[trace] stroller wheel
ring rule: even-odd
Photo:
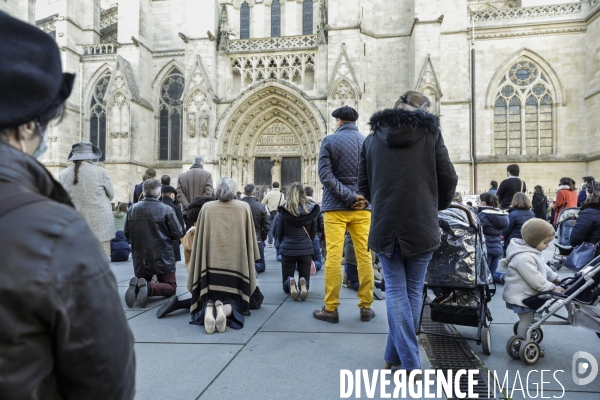
[[[541,329],[537,328],[535,329],[533,329],[531,335],[531,340],[534,341],[539,344],[540,343],[542,342],[543,338],[543,332]]]
[[[529,340],[522,343],[519,352],[520,359],[527,365],[534,365],[540,359],[541,353],[539,345],[533,341]]]
[[[519,321],[515,322],[515,323],[513,327],[513,331],[514,335],[517,335],[517,331],[519,323]]]
[[[491,355],[492,345],[490,329],[486,327],[483,327],[481,331],[482,350],[485,355]]]
[[[519,352],[521,344],[522,344],[523,340],[520,336],[515,335],[510,338],[507,343],[506,348],[507,353],[512,359],[519,360],[520,358]]]

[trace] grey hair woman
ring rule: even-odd
[[[234,199],[237,199],[236,190],[237,192],[237,186],[234,180],[229,177],[222,177],[217,183],[215,191],[215,196],[219,201],[224,202],[228,202]]]
[[[237,184],[230,178],[225,176],[216,183],[215,197],[220,201],[213,201],[204,204],[197,221],[189,269],[188,288],[192,295],[190,311],[192,315],[192,324],[204,325],[206,332],[211,334],[216,330],[223,333],[228,325],[233,329],[241,329],[244,324],[244,314],[248,316],[250,297],[256,288],[255,271],[255,262],[260,256],[250,205],[242,201],[233,201],[236,197]]]

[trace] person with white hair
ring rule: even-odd
[[[216,201],[209,202],[204,205],[197,221],[188,277],[188,289],[192,294],[190,311],[192,318],[191,324],[204,325],[206,332],[211,334],[216,330],[223,333],[228,325],[233,329],[242,329],[244,322],[244,314],[249,315],[250,305],[250,298],[256,287],[255,261],[260,258],[260,254],[250,206],[245,202],[236,199],[236,183],[230,178],[226,177],[219,180],[215,192]]]
[[[131,242],[135,275],[130,281],[129,286],[125,294],[125,302],[130,309],[137,301],[142,308],[146,308],[148,297],[157,296],[174,296],[177,286],[175,274],[176,270],[176,261],[172,241],[183,237],[183,231],[173,208],[159,200],[161,192],[161,182],[150,178],[143,183],[143,198],[129,209],[124,230],[125,235]],[[157,276],[158,282],[151,282],[153,274]]]
[[[177,197],[183,208],[183,214],[186,227],[185,226],[186,233],[194,224],[194,222],[187,218],[187,209],[189,205],[197,196],[206,195],[208,196],[213,195],[213,183],[211,173],[205,170],[204,169],[204,158],[199,156],[194,158],[194,162],[189,170],[179,175],[177,182]]]

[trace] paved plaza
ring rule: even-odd
[[[150,297],[147,308],[126,308],[123,297],[133,272],[131,261],[110,264],[117,279],[123,307],[134,335],[137,361],[137,399],[182,399],[340,399],[340,370],[377,369],[383,366],[383,353],[387,332],[385,301],[374,301],[373,308],[378,316],[368,323],[360,321],[356,292],[347,288],[341,289],[340,323],[332,324],[315,320],[311,313],[322,306],[324,291],[324,270],[311,279],[311,288],[307,302],[294,301],[282,291],[280,267],[272,248],[266,248],[267,270],[256,279],[265,297],[261,310],[253,310],[243,329],[236,331],[228,328],[224,333],[206,334],[203,327],[188,324],[189,314],[185,311],[178,311],[160,320],[156,318],[156,309],[167,299]],[[513,399],[543,398],[562,398],[568,400],[597,400],[600,392],[600,377],[585,387],[575,385],[571,376],[571,360],[576,351],[585,351],[600,359],[600,339],[593,332],[568,326],[543,327],[545,356],[534,367],[527,367],[522,362],[509,359],[505,350],[506,341],[511,335],[516,316],[506,308],[501,298],[502,286],[498,286],[498,292],[490,304],[493,317],[492,330],[492,355],[486,356],[475,342],[466,342],[486,367],[503,378],[508,370],[511,390],[518,372],[524,389],[528,387],[530,392],[513,391]],[[182,299],[190,296],[186,288],[187,274],[183,263],[178,263],[177,293]],[[422,345],[421,350],[422,368],[430,368],[430,360]],[[456,327],[461,333],[473,335],[474,328]],[[541,392],[541,370],[547,370],[544,374],[543,397]],[[569,276],[571,272],[560,270],[561,277]],[[427,336],[421,335],[422,343],[426,344]],[[363,387],[360,398],[367,398]],[[374,398],[380,398],[379,386]],[[560,384],[551,375],[558,370],[556,377]]]

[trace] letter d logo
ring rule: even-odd
[[[580,351],[575,353],[572,359],[572,376],[575,384],[580,385],[586,385],[592,382],[596,377],[598,373],[598,363],[596,359],[589,353],[582,351]],[[591,369],[588,376],[584,378],[580,378],[576,375],[581,374],[585,374],[591,365]],[[581,361],[577,364],[577,359],[585,359],[585,362]]]

